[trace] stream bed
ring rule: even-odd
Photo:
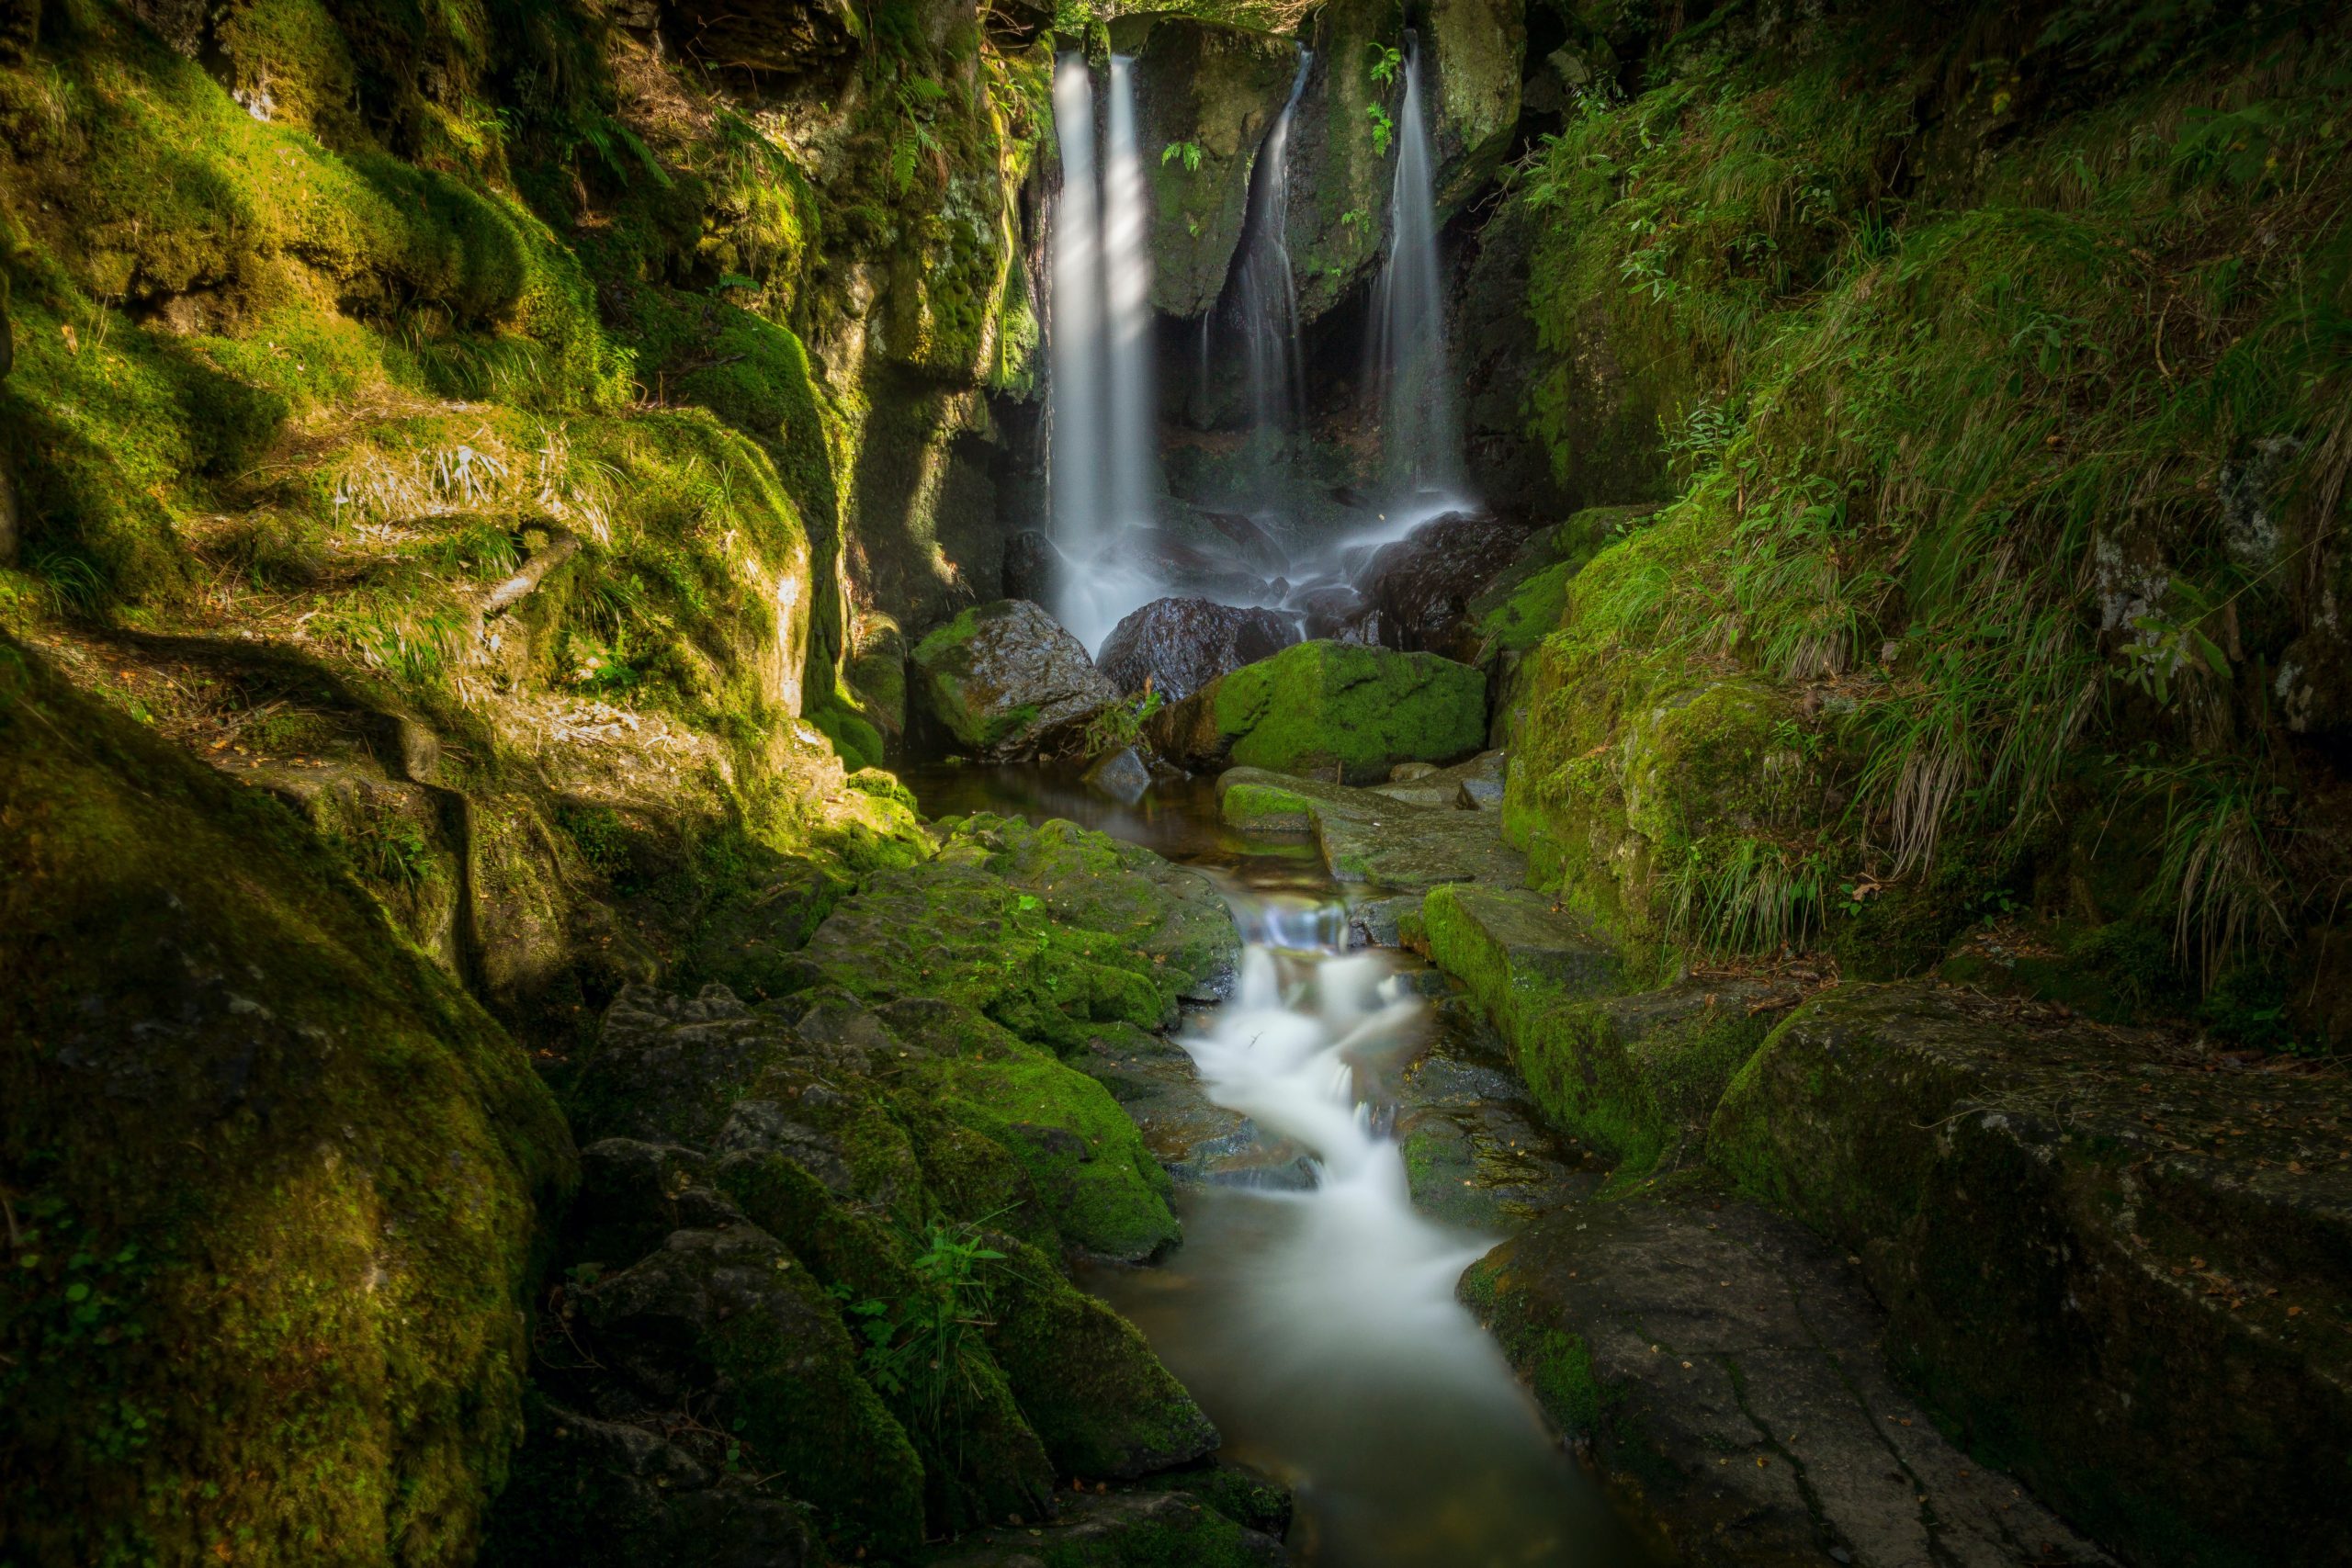
[[[1179,1192],[1185,1241],[1154,1267],[1089,1269],[1080,1280],[1132,1319],[1220,1427],[1227,1457],[1279,1478],[1295,1489],[1293,1558],[1329,1568],[1473,1568],[1516,1563],[1620,1568],[1644,1560],[1594,1483],[1566,1457],[1492,1341],[1453,1294],[1461,1272],[1501,1238],[1418,1209],[1398,1136],[1396,1088],[1460,1026],[1428,1000],[1433,976],[1396,952],[1347,949],[1346,900],[1302,840],[1251,840],[1218,819],[1212,779],[1160,786],[1129,807],[1035,770],[947,767],[909,776],[928,817],[987,810],[1030,818],[1068,818],[1209,872],[1225,889],[1247,945],[1234,997],[1189,1018],[1179,1038],[1210,1101],[1247,1117],[1256,1149]]]

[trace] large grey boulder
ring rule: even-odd
[[[1119,699],[1118,692],[1095,667],[1083,647],[1035,604],[1013,598],[967,609],[924,637],[911,655],[921,702],[959,747],[988,760],[1018,760],[1068,750],[1088,720]]]
[[[1162,312],[1197,318],[1213,307],[1224,285],[1245,219],[1252,164],[1287,97],[1297,66],[1297,46],[1270,34],[1164,12],[1122,16],[1109,24],[1112,51],[1133,58],[1140,145],[1152,187],[1152,304]],[[1170,155],[1169,149],[1198,149],[1197,161],[1182,151]]]
[[[1121,621],[1102,646],[1099,669],[1120,691],[1131,696],[1143,693],[1148,683],[1168,702],[1180,701],[1216,677],[1272,655],[1301,639],[1295,618],[1276,611],[1235,607],[1199,598],[1164,598],[1147,604]]]

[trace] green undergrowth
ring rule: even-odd
[[[1736,20],[1653,53],[1647,78],[1589,92],[1519,171],[1511,197],[1539,220],[1532,307],[1552,366],[1532,399],[1533,428],[1566,466],[1589,434],[1581,342],[1599,325],[1626,371],[1612,405],[1663,433],[1657,475],[1677,498],[1566,582],[1561,620],[1523,678],[1510,827],[1563,892],[1628,935],[1746,953],[1827,944],[1864,964],[1894,931],[1926,954],[2002,898],[2063,901],[2070,823],[2153,802],[2161,827],[2098,852],[2142,871],[2132,904],[2072,912],[2159,931],[2193,989],[2226,989],[2248,968],[2305,976],[2294,1036],[2314,1045],[2343,1028],[2345,998],[2312,969],[2346,863],[2324,739],[2352,717],[2315,667],[2341,657],[2329,615],[2346,463],[2347,247],[2343,157],[2352,54],[2339,22],[2289,6],[2227,28],[2190,9],[2077,3],[1983,34],[1825,20],[1749,48]]]

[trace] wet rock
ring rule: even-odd
[[[1252,29],[1167,12],[1148,12],[1114,17],[1110,28],[1111,50],[1132,58],[1140,146],[1149,150],[1146,172],[1154,190],[1151,209],[1152,305],[1162,313],[1197,319],[1217,302],[1245,220],[1251,163],[1285,101],[1297,66],[1296,47],[1289,40]],[[1157,150],[1172,146],[1197,151],[1164,159]]]
[[[1417,1209],[1488,1235],[1511,1231],[1557,1206],[1595,1179],[1558,1150],[1542,1125],[1540,1113],[1511,1073],[1498,1039],[1459,992],[1435,998],[1436,1021],[1428,1048],[1381,1090],[1396,1103],[1393,1126]]]
[[[1401,764],[1388,784],[1371,786],[1374,793],[1414,805],[1470,810],[1496,808],[1500,806],[1506,775],[1506,753],[1491,750],[1464,762],[1442,770],[1427,764]],[[1408,767],[1419,771],[1408,773]]]
[[[1016,532],[1005,541],[1001,572],[1001,588],[1005,598],[1044,604],[1055,603],[1065,561],[1048,536],[1042,531],[1032,529]]]
[[[1477,671],[1431,656],[1317,641],[1300,644],[1223,676],[1154,718],[1149,736],[1165,756],[1196,771],[1231,764],[1340,776],[1362,784],[1384,779],[1399,761],[1450,761],[1476,750],[1486,728],[1485,680]]]
[[[2088,1025],[2052,1009],[1923,982],[1838,987],[1800,1006],[1727,1093],[1710,1130],[1714,1160],[1852,1254],[1889,1314],[1901,1366],[1971,1444],[1999,1444],[2029,1483],[2083,1527],[2152,1562],[2333,1562],[2352,1528],[2352,1500],[2330,1480],[2352,1445],[2352,1353],[2341,1320],[2352,1289],[2352,1166],[2343,1133],[2344,1078],[2333,1073],[2242,1072],[2165,1035]]]
[[[1202,598],[1163,598],[1146,605],[1123,619],[1103,644],[1098,664],[1103,675],[1125,694],[1138,695],[1149,685],[1170,703],[1180,701],[1216,677],[1271,656],[1300,640],[1295,618],[1277,611],[1235,607]]]
[[[1378,615],[1378,637],[1385,646],[1408,650],[1433,651],[1462,659],[1476,657],[1476,632],[1469,612],[1470,602],[1515,559],[1527,537],[1525,529],[1485,515],[1451,513],[1419,526],[1405,538],[1379,548],[1353,581],[1367,611]]]
[[[1419,806],[1375,792],[1257,769],[1231,769],[1218,778],[1219,807],[1226,822],[1248,831],[1314,833],[1327,868],[1340,882],[1370,884],[1395,890],[1425,889],[1447,883],[1475,883],[1497,888],[1517,888],[1525,879],[1526,862],[1503,840],[1498,814]]]
[[[1139,1491],[1065,1495],[1057,1519],[1029,1528],[1012,1527],[935,1549],[920,1560],[928,1568],[1034,1568],[1048,1562],[1056,1568],[1143,1568],[1147,1564],[1182,1563],[1187,1568],[1281,1568],[1289,1559],[1280,1541],[1238,1525],[1215,1508],[1183,1493]]]
[[[1378,640],[1376,621],[1367,627],[1366,621],[1372,610],[1361,593],[1349,584],[1333,582],[1298,589],[1286,603],[1303,616],[1304,636],[1308,639],[1325,639],[1358,643]]]
[[[1131,805],[1141,798],[1153,782],[1150,769],[1134,747],[1125,747],[1105,755],[1090,765],[1083,776],[1083,782],[1097,792],[1108,797]]]
[[[1074,742],[1078,731],[1095,715],[1119,699],[1117,691],[1095,668],[1083,647],[1035,604],[1015,598],[968,609],[922,639],[910,657],[923,705],[958,747],[988,760],[1015,760],[1051,753]]]
[[[1851,1267],[1792,1220],[1702,1189],[1698,1198],[1580,1201],[1549,1213],[1472,1267],[1458,1292],[1491,1329],[1553,1421],[1587,1452],[1628,1512],[1664,1542],[1669,1560],[1716,1568],[1839,1562],[1879,1568],[1952,1562],[1997,1568],[2110,1562],[2011,1479],[1957,1447],[1890,1377],[1879,1348],[1888,1325]]]

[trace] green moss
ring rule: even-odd
[[[1347,783],[1384,782],[1397,761],[1453,761],[1478,749],[1486,731],[1485,681],[1479,671],[1429,654],[1404,654],[1375,647],[1315,641],[1293,646],[1264,660],[1230,672],[1179,708],[1205,708],[1233,764],[1306,773],[1340,772]]]
[[[1110,1258],[1138,1258],[1154,1255],[1175,1241],[1181,1232],[1167,1201],[1172,1190],[1167,1175],[1146,1149],[1134,1123],[1097,1081],[974,1018],[962,1033],[971,1053],[910,1064],[907,1079],[939,1113],[1006,1148],[1020,1165],[1061,1235],[1069,1244]]]
[[[469,1549],[518,1419],[526,1353],[519,1306],[530,1274],[535,1209],[560,1201],[571,1171],[569,1137],[520,1051],[443,974],[401,941],[282,805],[231,784],[67,690],[15,643],[0,644],[0,769],[19,822],[4,879],[11,971],[37,980],[10,988],[8,1032],[42,1049],[12,1053],[1,1069],[0,1160],[22,1235],[0,1295],[0,1396],[13,1414],[17,1473],[39,1481],[9,1500],[9,1538],[26,1550],[64,1562],[197,1558],[224,1540],[254,1562],[317,1562],[319,1555],[453,1557]]]
[[[1310,804],[1293,791],[1271,785],[1243,784],[1220,791],[1220,811],[1227,824],[1246,831],[1271,832],[1312,832],[1315,823]]]
[[[1218,1435],[1192,1398],[1159,1361],[1137,1330],[1100,1302],[1069,1285],[1047,1257],[1008,1237],[1001,1244],[1010,1256],[997,1289],[996,1321],[989,1333],[991,1351],[1010,1380],[1022,1411],[1044,1442],[1059,1473],[1084,1478],[1131,1478],[1198,1458],[1216,1448]]]

